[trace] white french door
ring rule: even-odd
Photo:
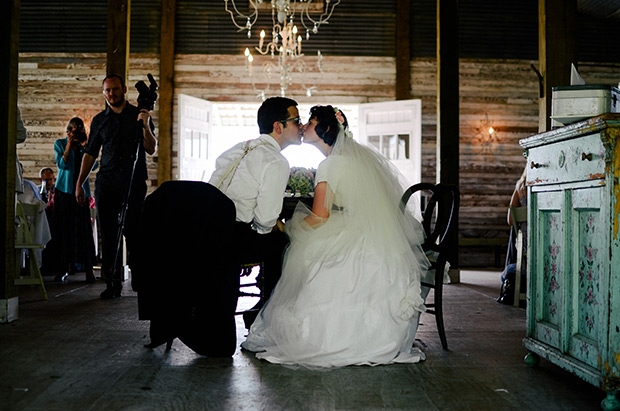
[[[178,102],[179,122],[179,128],[178,133],[180,146],[179,149],[179,176],[180,180],[208,181],[210,177],[208,170],[208,164],[210,152],[212,120],[212,103],[208,101],[180,93]]]
[[[397,167],[404,177],[404,185],[410,186],[421,181],[421,101],[417,99],[394,101],[360,104],[359,109],[359,116],[358,121],[360,142],[373,146],[390,160]]]

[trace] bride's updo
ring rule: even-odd
[[[336,111],[331,105],[323,106],[318,105],[310,108],[310,119],[315,119],[317,122],[315,129],[316,134],[328,145],[332,147],[336,139],[340,129],[340,124],[336,115]],[[343,120],[342,126],[346,129],[348,126],[348,122],[343,113],[340,110],[339,112]]]

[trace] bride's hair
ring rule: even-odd
[[[323,106],[318,105],[310,108],[310,119],[316,119],[317,123],[315,127],[315,132],[324,142],[330,146],[333,146],[339,133],[339,123],[336,117],[336,113],[334,109],[331,105]],[[346,129],[348,126],[348,122],[344,114],[340,110],[340,112],[345,122],[341,125]]]

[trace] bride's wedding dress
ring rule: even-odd
[[[247,339],[241,346],[256,353],[257,357],[274,363],[303,365],[309,367],[328,367],[352,365],[372,365],[396,362],[417,362],[424,359],[424,353],[413,346],[419,313],[425,309],[420,294],[420,274],[429,267],[420,245],[423,240],[423,229],[410,213],[399,209],[400,197],[403,191],[388,160],[372,150],[355,142],[341,131],[331,153],[320,165],[317,171],[316,182],[326,181],[334,195],[330,201],[330,217],[321,225],[311,228],[303,219],[312,212],[300,202],[293,217],[286,225],[291,242],[284,259],[283,273],[271,297],[252,326]]]

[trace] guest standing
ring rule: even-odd
[[[510,227],[509,244],[508,243],[505,268],[500,277],[502,284],[500,291],[500,296],[496,301],[500,303],[512,305],[514,302],[514,297],[518,297],[519,290],[514,289],[515,282],[517,255],[518,255],[516,247],[517,232],[515,231],[511,213],[509,208],[507,216],[507,222]],[[527,207],[527,186],[526,188],[527,166],[523,171],[521,176],[516,183],[510,202],[510,206],[515,207]],[[526,256],[527,246],[527,222],[519,222],[519,228],[523,233],[522,255]],[[527,282],[524,273],[519,283],[524,287]]]
[[[56,140],[54,146],[56,163],[59,171],[54,198],[54,221],[52,237],[57,246],[61,280],[67,277],[64,273],[73,273],[78,263],[82,264],[86,275],[86,282],[95,282],[93,267],[95,260],[95,251],[90,212],[88,202],[79,205],[75,198],[75,187],[79,176],[84,150],[83,145],[88,141],[83,121],[78,117],[73,117],[66,126],[66,138]],[[81,185],[87,199],[91,197],[88,181],[84,181]]]
[[[100,299],[109,299],[121,296],[123,278],[121,260],[114,261],[118,250],[117,235],[119,229],[118,217],[126,200],[128,206],[123,234],[126,238],[129,260],[135,245],[132,242],[137,231],[142,207],[147,190],[146,181],[148,177],[146,163],[146,153],[151,154],[155,152],[157,142],[153,133],[155,128],[148,110],[136,108],[126,100],[127,88],[122,77],[115,74],[109,74],[104,78],[102,86],[107,108],[93,118],[90,129],[90,135],[83,159],[79,176],[76,186],[76,198],[79,204],[86,204],[85,192],[82,186],[101,150],[101,161],[95,184],[95,196],[101,230],[102,250],[102,277],[106,283],[106,288],[100,295]],[[129,199],[126,199],[134,163],[135,171]]]

